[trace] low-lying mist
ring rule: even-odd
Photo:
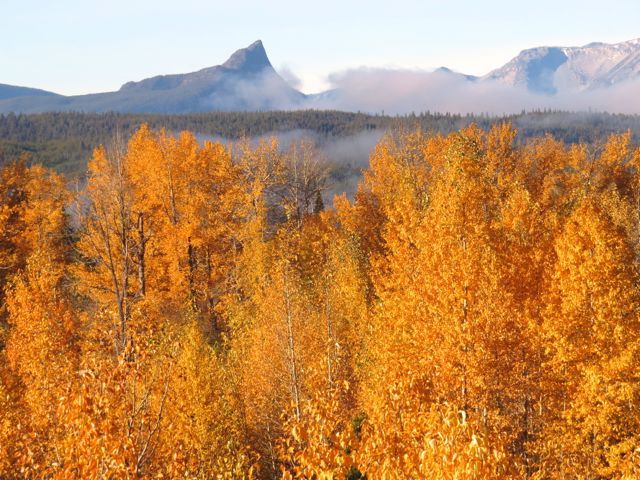
[[[310,130],[297,130],[278,132],[252,137],[247,140],[253,145],[272,138],[277,138],[280,151],[286,151],[292,144],[303,141],[311,142],[317,150],[320,162],[326,167],[328,174],[327,188],[323,194],[326,205],[331,205],[335,195],[345,193],[351,200],[357,189],[358,183],[362,177],[362,171],[368,167],[370,153],[385,134],[384,130],[365,131],[346,137],[327,137]],[[201,141],[208,140],[221,142],[227,145],[235,144],[238,141],[218,136],[197,135]]]

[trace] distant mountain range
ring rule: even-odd
[[[65,96],[41,90],[0,84],[0,113],[29,113],[59,111],[94,112],[162,113],[186,113],[212,111],[258,111],[280,109],[321,108],[325,105],[335,103],[341,92],[333,90],[314,95],[307,95],[290,86],[276,71],[271,64],[262,43],[258,40],[246,48],[236,51],[224,64],[185,74],[163,75],[124,84],[118,91],[77,96]],[[640,78],[640,39],[616,44],[593,43],[580,47],[542,47],[525,50],[505,65],[481,77],[457,73],[443,66],[435,72],[439,75],[450,75],[454,78],[475,83],[494,82],[524,89],[536,94],[551,96],[563,92],[578,92],[608,88],[613,85]]]

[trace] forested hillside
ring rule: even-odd
[[[376,147],[353,202],[340,196],[328,210],[323,193],[327,177],[312,143],[296,142],[283,150],[275,140],[226,146],[184,133],[174,136],[143,125],[125,142],[113,142],[94,151],[83,190],[70,192],[63,177],[44,167],[7,161],[0,174],[0,479],[172,478],[341,479],[636,479],[640,474],[640,150],[632,147],[630,134],[612,135],[602,148],[565,144],[549,136],[522,139],[509,124],[498,124],[487,131],[473,125],[447,135],[413,132],[388,134]],[[29,117],[10,121],[47,125]],[[97,126],[108,117],[93,117]]]
[[[519,129],[519,142],[548,133],[567,143],[598,143],[613,133],[632,132],[635,142],[640,138],[640,116],[617,115],[602,113],[535,112],[505,117],[470,116],[430,113],[397,117],[333,111],[302,111],[274,112],[218,112],[184,115],[146,115],[108,114],[56,113],[29,115],[0,115],[0,164],[26,153],[30,162],[42,164],[69,175],[83,174],[94,148],[111,141],[118,135],[125,139],[132,134],[144,123],[155,129],[164,128],[175,133],[185,130],[194,132],[201,138],[236,140],[245,137],[252,138],[272,134],[295,132],[309,135],[320,145],[337,138],[345,138],[365,132],[385,132],[391,128],[417,129],[428,132],[450,133],[474,123],[485,129],[501,121],[508,121]]]

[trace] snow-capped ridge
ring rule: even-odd
[[[482,80],[495,81],[518,87],[523,87],[535,93],[554,94],[560,92],[580,91],[605,87],[640,77],[640,38],[614,44],[595,42],[579,47],[539,47],[525,50],[506,64],[484,76]]]

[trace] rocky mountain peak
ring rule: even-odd
[[[227,69],[240,71],[248,73],[254,73],[259,72],[267,68],[272,68],[261,40],[258,40],[247,47],[236,51],[229,58],[222,66]]]

